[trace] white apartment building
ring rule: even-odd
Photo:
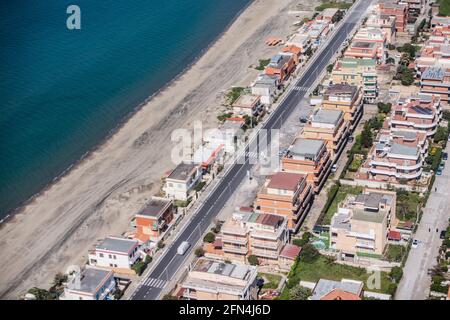
[[[92,250],[88,254],[89,265],[115,269],[131,269],[132,266],[140,256],[139,247],[139,243],[135,240],[117,237],[107,237]]]

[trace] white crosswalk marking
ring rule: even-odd
[[[166,281],[159,279],[149,277],[149,278],[144,281],[143,284],[144,285],[153,287],[158,288],[163,288],[165,284]]]
[[[295,86],[294,85],[293,90],[298,91],[305,91],[305,93],[308,89],[307,87],[301,86]]]

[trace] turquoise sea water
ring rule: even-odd
[[[57,0],[8,0],[0,2],[0,179],[0,218],[47,185],[91,148],[103,140],[114,127],[140,103],[176,76],[200,54],[227,26],[233,19],[251,0],[77,0],[73,1]],[[77,4],[81,10],[81,30],[67,30],[66,25],[66,8],[71,4]]]

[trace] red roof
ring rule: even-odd
[[[230,121],[243,122],[244,122],[246,121],[242,118],[238,117],[230,117],[225,119],[226,121]]]
[[[282,250],[280,254],[280,258],[281,257],[287,258],[293,260],[299,255],[301,251],[301,247],[291,244],[286,244]]]
[[[395,240],[400,241],[401,239],[401,234],[400,232],[391,230],[390,232],[389,230],[388,239],[391,240]]]
[[[353,293],[347,292],[340,289],[334,289],[322,297],[320,300],[361,300],[361,297]]]
[[[298,185],[302,179],[305,179],[305,175],[293,173],[283,172],[278,172],[276,173],[270,177],[270,181],[267,187],[269,188],[295,191],[296,190]]]

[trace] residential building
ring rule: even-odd
[[[349,134],[350,134],[350,123],[344,119],[344,113],[340,110],[336,110],[317,108],[313,112],[307,124],[301,129],[299,136],[300,138],[313,139],[317,139],[326,141],[326,145],[329,152],[331,153],[333,161],[337,159],[344,148]]]
[[[408,18],[408,8],[407,4],[402,4],[394,3],[388,0],[382,0],[379,4],[379,9],[381,14],[385,15],[396,16],[395,28],[396,26],[396,32],[405,32]]]
[[[205,258],[199,258],[194,264],[181,285],[181,294],[185,299],[194,300],[257,300],[257,267],[241,264],[227,263]]]
[[[222,248],[225,258],[231,261],[245,263],[248,255],[256,255],[261,265],[277,265],[279,256],[283,248],[289,239],[289,233],[287,225],[288,218],[281,215],[267,214],[255,212],[247,212],[237,211],[224,224],[221,230]]]
[[[424,12],[425,5],[425,1],[427,0],[401,0],[401,3],[405,3],[407,4],[408,12],[408,16],[412,16],[415,15],[417,16]]]
[[[450,72],[441,68],[428,68],[422,73],[420,82],[421,92],[426,93],[433,94],[439,96],[442,102],[448,104],[450,97]]]
[[[355,86],[362,87],[364,101],[368,103],[374,103],[378,95],[378,88],[377,73],[376,69],[377,63],[375,59],[365,59],[351,58],[347,57],[339,60],[336,63],[331,74],[331,80],[333,84],[347,84]]]
[[[395,129],[424,132],[429,136],[432,136],[436,132],[441,115],[440,100],[438,96],[427,94],[419,94],[418,96],[414,96],[404,100],[399,100],[397,104],[393,108],[391,116],[388,120],[389,122],[389,126]]]
[[[354,259],[359,255],[364,255],[381,256],[385,249],[390,228],[391,218],[395,218],[396,202],[396,193],[377,189],[365,189],[362,194],[354,195],[348,194],[344,201],[339,204],[338,210],[334,215],[331,221],[330,230],[330,249],[338,251],[343,259]]]
[[[344,84],[332,84],[326,89],[322,103],[322,108],[327,109],[340,110],[344,112],[344,119],[350,122],[351,130],[354,130],[362,115],[363,107],[363,99],[362,88],[354,85]]]
[[[301,251],[300,247],[296,245],[287,243],[279,255],[279,266],[280,270],[289,271],[291,270],[292,266],[295,262]]]
[[[297,32],[292,35],[286,42],[286,46],[294,46],[300,48],[302,54],[306,54],[305,53],[311,46],[311,40],[309,35],[304,33],[301,33]]]
[[[324,279],[319,279],[314,288],[310,300],[362,300],[363,294],[364,283],[362,281],[343,279],[340,281],[336,281]]]
[[[61,300],[114,300],[113,294],[116,289],[116,284],[113,271],[94,268],[87,268],[80,272],[75,272],[69,279],[63,293],[59,298]]]
[[[194,188],[200,181],[202,177],[202,171],[200,166],[196,164],[192,163],[185,162],[181,162],[166,178],[164,190],[167,197],[177,200],[185,201],[188,200],[190,194]]]
[[[131,269],[132,265],[139,259],[140,255],[139,248],[139,244],[137,240],[118,237],[108,237],[103,240],[91,250],[89,251],[88,258],[89,265],[106,268],[110,268],[116,271],[120,271],[120,269]]]
[[[317,194],[325,182],[330,170],[332,163],[331,155],[326,146],[327,144],[325,140],[296,138],[293,143],[289,148],[286,155],[282,159],[282,170],[288,172],[303,174],[307,175],[307,181],[314,186],[314,190]]]
[[[295,68],[295,63],[293,54],[283,53],[279,53],[271,58],[270,63],[266,66],[265,70],[265,74],[272,76],[280,76],[280,83],[284,82],[288,78]]]
[[[370,155],[361,169],[361,172],[367,172],[369,180],[383,181],[395,183],[398,183],[403,180],[409,181],[419,179],[422,174],[422,169],[424,158],[421,149],[416,145],[410,145],[406,142],[400,143],[393,140],[389,139],[385,141],[380,140],[373,146],[369,154]],[[405,136],[404,139],[408,139],[408,132],[404,132]],[[414,132],[411,132],[411,136],[413,136]]]
[[[321,13],[316,19],[322,19],[328,22],[329,23],[333,23],[334,18],[335,18],[338,13],[339,9],[337,8],[325,8]]]
[[[247,94],[242,94],[232,105],[232,109],[235,114],[239,116],[252,116],[256,117],[260,115],[263,110],[263,106],[261,102],[261,98],[259,95]]]
[[[272,104],[276,95],[278,87],[280,83],[280,79],[279,75],[274,75],[260,74],[255,81],[251,86],[251,93],[261,97],[261,104],[268,105]]]
[[[255,203],[255,207],[258,212],[281,215],[288,217],[288,226],[291,231],[296,232],[307,213],[313,200],[313,186],[308,181],[306,174],[302,174],[286,172],[277,172],[266,179],[265,183],[257,195]]]
[[[243,129],[245,122],[244,118],[236,117],[231,117],[233,118],[228,118],[217,128],[210,129],[206,130],[202,140],[213,145],[223,145],[225,153],[233,154],[236,150],[236,141],[243,136],[244,132]]]
[[[304,62],[303,59],[302,50],[301,48],[294,45],[289,45],[282,48],[282,52],[285,53],[292,54],[292,57],[293,55],[295,65],[299,65],[299,64]]]
[[[385,60],[385,51],[384,46],[380,44],[375,42],[365,41],[353,41],[344,53],[344,57],[350,57],[362,59],[376,59],[380,63]]]
[[[150,241],[157,242],[167,229],[167,228],[172,221],[175,213],[176,213],[176,208],[173,203],[172,199],[157,197],[152,197],[145,205],[135,216],[136,233],[134,237],[138,240],[144,243]]]
[[[379,28],[384,31],[386,36],[386,40],[388,44],[394,44],[396,37],[396,25],[395,27],[396,20],[396,16],[385,15],[377,13],[373,13],[368,16],[366,23],[366,27]]]
[[[224,144],[215,142],[216,143],[206,143],[199,146],[194,153],[192,157],[192,162],[201,166],[203,173],[207,173],[211,171],[214,167],[223,163],[223,159],[225,151]]]

